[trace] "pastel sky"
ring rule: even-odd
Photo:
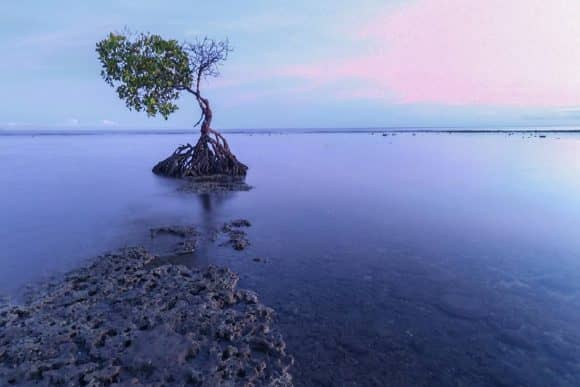
[[[205,87],[215,109],[215,128],[466,127],[580,125],[580,0],[368,0],[220,1],[210,2],[154,0],[46,1],[19,0],[0,3],[0,45],[3,54],[0,63],[0,128],[34,127],[119,128],[190,128],[199,114],[193,101],[187,97],[180,101],[181,110],[167,120],[147,118],[143,113],[129,112],[110,87],[101,80],[94,45],[109,32],[124,29],[154,32],[183,41],[205,35],[216,38],[228,37],[235,48],[219,79],[210,80]]]

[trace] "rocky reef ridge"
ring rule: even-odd
[[[72,271],[63,278],[46,285],[23,305],[0,309],[0,385],[71,385],[102,386],[125,385],[160,386],[292,386],[292,380],[289,371],[294,359],[285,352],[285,342],[273,327],[273,310],[261,304],[255,293],[237,288],[238,276],[227,268],[210,267],[194,269],[172,264],[159,265],[155,256],[140,248],[131,248],[100,257],[88,266]]]

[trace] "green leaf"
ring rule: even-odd
[[[111,33],[107,38],[97,43],[96,48],[102,67],[101,75],[108,84],[116,88],[118,96],[125,101],[128,108],[140,111],[145,106],[148,115],[154,116],[160,113],[165,119],[177,109],[176,101],[183,87],[191,87],[193,76],[188,55],[181,45],[176,40],[166,40],[158,35],[140,34],[131,38],[123,35]]]

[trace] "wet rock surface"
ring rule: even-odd
[[[213,243],[217,241],[220,246],[229,246],[238,251],[246,249],[250,244],[248,236],[244,229],[251,227],[251,222],[246,219],[234,219],[217,228],[212,228],[203,233],[198,231],[196,227],[192,225],[182,225],[166,226],[150,229],[150,233],[151,239],[162,238],[167,237],[168,245],[162,254],[181,255],[185,255],[194,253],[199,243],[205,241]]]
[[[226,230],[230,230],[233,228],[250,227],[251,225],[250,221],[245,219],[237,219],[229,222],[224,225],[224,229]]]
[[[228,233],[230,238],[226,243],[225,241],[224,245],[230,245],[236,250],[244,250],[249,244],[249,242],[244,231],[240,230],[233,230]]]
[[[151,239],[155,239],[156,237],[165,235],[180,238],[180,239],[174,246],[172,253],[176,255],[183,255],[192,254],[196,249],[200,235],[194,226],[164,226],[150,229],[150,233]]]
[[[183,255],[192,254],[195,250],[197,246],[197,240],[193,239],[186,239],[186,240],[179,242],[178,241],[177,248],[173,252],[177,255]]]
[[[133,248],[100,257],[89,266],[71,272],[59,281],[48,284],[22,305],[0,310],[0,385],[142,385],[153,386],[170,385],[227,386],[250,385],[291,386],[292,382],[288,370],[294,360],[286,354],[283,338],[272,328],[273,310],[260,304],[256,293],[235,288],[239,277],[228,269],[210,266],[204,269],[191,269],[184,266],[169,264],[159,265],[156,258],[143,249]]]
[[[166,226],[164,227],[159,227],[150,229],[151,238],[154,238],[159,235],[171,235],[180,237],[185,238],[189,238],[197,236],[196,228],[192,226]]]
[[[247,234],[243,229],[251,226],[251,224],[248,220],[244,219],[237,219],[224,224],[222,227],[221,232],[227,234],[229,238],[226,242],[222,243],[223,246],[230,245],[236,250],[243,250],[250,244],[248,239]]]

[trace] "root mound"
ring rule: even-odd
[[[178,178],[191,177],[199,177],[217,175],[222,175],[236,177],[245,177],[248,167],[239,161],[230,150],[228,145],[224,138],[219,133],[211,130],[215,137],[210,136],[210,133],[203,133],[200,137],[196,145],[186,144],[178,147],[171,156],[155,165],[153,169],[154,174]]]

